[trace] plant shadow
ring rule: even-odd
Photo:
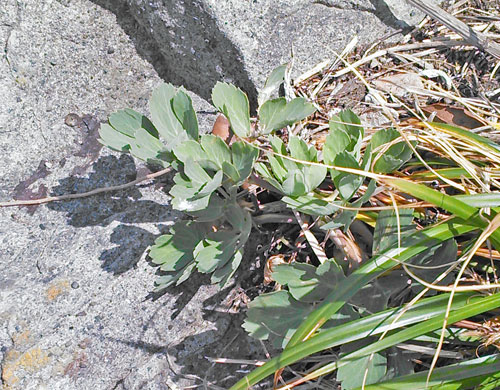
[[[147,230],[133,225],[140,223],[154,223],[159,231],[163,233],[167,231],[166,223],[172,223],[176,218],[169,205],[161,204],[151,200],[142,200],[142,195],[137,185],[120,191],[107,192],[93,196],[62,202],[52,202],[46,206],[51,210],[65,213],[69,225],[79,228],[91,226],[108,226],[116,221],[120,223],[113,231],[110,238],[111,242],[117,246],[103,251],[99,257],[102,262],[101,267],[108,272],[119,275],[135,267],[149,244],[153,243],[156,235]],[[59,185],[53,188],[51,195],[58,195],[87,192],[94,189],[124,184],[137,178],[137,170],[134,160],[128,155],[122,155],[118,158],[111,155],[99,158],[92,166],[92,170],[88,177],[81,177],[72,175],[59,181]],[[160,178],[153,183],[159,184],[164,179]]]
[[[161,234],[168,233],[169,225],[177,220],[181,215],[171,209],[170,205],[142,199],[143,196],[137,185],[125,189],[62,202],[52,202],[47,204],[48,209],[66,214],[68,224],[77,228],[96,226],[104,227],[118,222],[109,239],[114,246],[104,250],[99,257],[102,269],[115,275],[120,275],[136,267],[148,246],[153,244],[158,235],[136,225],[143,223],[152,223]],[[123,154],[119,157],[109,155],[100,157],[92,166],[88,175],[81,177],[72,175],[59,181],[59,185],[53,188],[50,195],[55,196],[66,194],[87,192],[94,189],[125,184],[136,179],[138,169],[131,155]],[[201,285],[210,285],[210,276],[195,272],[189,279],[179,286],[173,286],[158,293],[151,292],[145,299],[157,300],[167,293],[175,299],[172,321],[176,318],[195,296]],[[222,301],[232,288],[228,287],[211,296],[214,303]],[[154,179],[153,184],[158,188],[171,185],[171,177]],[[148,259],[153,273],[156,266]],[[155,288],[151,284],[151,291]]]

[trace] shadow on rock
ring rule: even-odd
[[[153,343],[143,341],[144,333],[140,335],[134,340],[99,335],[95,336],[136,349],[143,351],[152,356],[165,356],[170,368],[173,361],[179,368],[176,377],[171,378],[175,382],[185,378],[200,384],[204,382],[210,386],[214,385],[220,388],[228,388],[243,376],[240,374],[235,374],[234,365],[213,363],[209,358],[222,357],[226,358],[263,360],[266,351],[261,346],[260,342],[249,337],[241,326],[243,318],[243,314],[236,314],[208,311],[206,313],[214,324],[215,329],[205,331],[188,336],[178,340],[172,340],[167,344]],[[168,332],[166,328],[159,327],[157,323],[154,330],[158,333],[160,338],[162,333]],[[254,388],[269,388],[268,384],[264,387],[258,386]]]
[[[135,226],[121,224],[115,228],[110,238],[111,242],[118,245],[102,252],[100,256],[102,263],[101,267],[105,270],[113,273],[117,275],[125,272],[135,267],[142,256],[148,245],[153,243],[157,236],[146,230]]]
[[[171,316],[172,320],[176,319],[182,311],[194,297],[202,285],[210,285],[210,279],[209,275],[202,274],[198,272],[193,272],[189,278],[179,286],[174,285],[158,292],[153,292],[148,295],[146,299],[150,299],[154,301],[158,300],[165,295],[171,296],[175,296],[174,310]],[[150,266],[155,266],[149,258],[149,260]],[[157,275],[161,275],[161,271],[157,271]]]
[[[218,27],[216,21],[205,8],[202,1],[196,0],[177,1],[173,0],[165,0],[160,2],[111,0],[90,0],[96,4],[114,13],[120,26],[131,38],[139,55],[153,65],[158,74],[166,81],[185,88],[210,102],[211,90],[217,81],[225,81],[234,83],[249,95],[251,107],[256,107],[257,91],[246,70],[240,52]]]
[[[169,206],[160,204],[149,200],[141,200],[142,195],[138,188],[134,186],[126,189],[69,201],[48,203],[48,208],[55,211],[66,213],[69,225],[77,227],[98,226],[106,226],[115,221],[123,222],[115,228],[111,236],[111,242],[118,245],[103,252],[100,257],[103,269],[114,274],[120,274],[134,267],[140,259],[146,248],[154,242],[156,235],[144,229],[129,224],[149,222],[153,223],[170,222],[175,219]],[[135,163],[129,155],[123,155],[119,158],[112,156],[103,156],[92,166],[93,172],[87,177],[71,176],[61,180],[59,185],[53,189],[52,195],[57,195],[86,192],[94,189],[128,183],[136,178],[137,174]],[[168,229],[160,225],[158,227],[162,233]]]
[[[187,337],[181,342],[175,346],[176,363],[182,366],[179,375],[188,377],[194,374],[210,386],[221,388],[228,388],[244,376],[243,370],[234,370],[240,365],[214,363],[209,358],[245,359],[250,360],[264,360],[266,351],[259,341],[248,336],[242,326],[243,315],[223,313],[216,313],[218,324],[227,323],[225,330],[213,331],[208,331]],[[251,387],[254,389],[269,389],[269,383],[264,383]],[[276,351],[270,349],[271,353]]]
[[[171,207],[148,200],[139,200],[142,196],[136,185],[124,190],[109,192],[85,198],[48,204],[49,209],[66,213],[69,224],[76,227],[95,226],[106,226],[115,221],[127,223],[142,223],[149,222],[158,223],[175,220],[171,213]],[[132,157],[123,154],[119,159],[114,156],[103,156],[92,166],[93,172],[87,177],[71,176],[60,181],[60,185],[54,188],[51,195],[59,195],[86,192],[94,189],[124,184],[137,179],[136,167]]]

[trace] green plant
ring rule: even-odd
[[[186,280],[194,270],[204,273],[210,273],[212,282],[224,286],[237,269],[243,256],[243,249],[252,228],[251,214],[240,204],[245,193],[241,186],[251,176],[259,151],[246,140],[235,141],[230,146],[219,137],[211,134],[199,134],[197,119],[190,99],[184,90],[176,88],[169,84],[162,84],[153,93],[150,102],[151,120],[129,108],[113,114],[100,130],[100,142],[116,151],[127,152],[148,163],[174,168],[177,172],[174,178],[175,185],[168,191],[172,197],[172,207],[189,215],[192,219],[177,222],[168,234],[159,237],[149,253],[152,260],[166,274],[158,279],[156,290],[161,290],[173,284],[179,284]],[[242,139],[270,133],[304,118],[314,112],[314,107],[302,98],[297,98],[287,103],[283,97],[266,101],[259,110],[259,129],[252,135],[248,99],[242,91],[230,84],[219,83],[213,89],[212,98],[215,105],[229,120],[233,132]],[[324,176],[313,185],[319,185]]]
[[[156,291],[182,283],[195,271],[211,274],[212,282],[224,286],[232,277],[242,261],[244,248],[253,226],[262,219],[259,199],[255,208],[248,206],[248,185],[258,186],[273,193],[276,201],[292,211],[289,216],[316,217],[312,237],[348,234],[354,223],[367,223],[374,231],[368,255],[354,266],[325,253],[325,247],[314,249],[320,261],[299,262],[277,265],[272,269],[271,278],[282,289],[257,297],[250,305],[244,327],[253,337],[270,340],[284,352],[257,369],[234,385],[232,389],[245,389],[286,366],[313,354],[335,347],[340,348],[340,358],[312,370],[294,384],[334,372],[343,389],[352,389],[368,384],[370,389],[396,388],[404,382],[421,389],[426,380],[432,388],[460,388],[453,386],[497,383],[498,357],[472,360],[436,369],[432,381],[420,373],[415,374],[411,365],[402,366],[386,352],[401,343],[426,337],[437,340],[433,333],[441,327],[494,309],[500,305],[500,293],[482,297],[455,289],[432,297],[422,298],[430,289],[429,285],[416,283],[408,290],[408,276],[400,267],[413,269],[412,275],[429,282],[453,280],[459,245],[463,254],[472,249],[480,231],[487,229],[493,248],[500,249],[500,237],[495,220],[500,202],[498,193],[476,194],[439,191],[423,184],[438,178],[457,190],[464,175],[473,178],[474,173],[456,164],[451,157],[434,162],[440,169],[430,169],[416,153],[420,147],[415,138],[410,140],[397,128],[382,129],[367,137],[359,118],[349,109],[331,117],[322,151],[313,147],[297,132],[283,130],[315,113],[314,106],[301,97],[288,101],[284,98],[268,99],[284,78],[285,67],[279,67],[271,74],[259,99],[258,118],[252,123],[247,96],[232,84],[218,83],[212,91],[212,103],[228,120],[236,139],[228,143],[213,134],[199,134],[196,116],[189,97],[183,90],[164,83],[154,91],[150,102],[151,120],[130,109],[113,114],[100,131],[101,142],[115,150],[126,152],[149,163],[173,168],[176,172],[171,190],[172,208],[185,212],[188,218],[175,223],[169,233],[158,237],[148,255],[164,274],[156,281]],[[429,124],[432,128],[457,136],[464,145],[472,145],[478,154],[500,156],[500,147],[481,137],[446,125]],[[415,200],[424,201],[440,209],[445,218],[427,225],[415,223],[425,219],[425,212]],[[381,194],[388,198],[387,205],[375,210],[365,210],[363,206]],[[399,303],[394,299],[405,290],[407,299]],[[487,163],[479,159],[473,162],[478,170]],[[317,246],[317,238],[311,238],[310,246]],[[490,208],[490,216],[482,212],[484,207]],[[453,339],[450,332],[445,342]],[[363,371],[365,376],[352,375]],[[440,271],[451,265],[447,272]]]

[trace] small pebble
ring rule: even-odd
[[[71,283],[71,287],[74,289],[78,289],[79,287],[79,283],[75,281]]]
[[[116,50],[112,47],[110,47],[107,49],[107,53],[109,54],[113,54],[115,51]]]
[[[78,125],[81,120],[81,119],[77,114],[71,113],[66,116],[64,121],[67,126],[74,127]]]

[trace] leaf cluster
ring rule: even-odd
[[[369,259],[354,270],[346,268],[341,259],[331,257],[319,264],[294,262],[275,266],[270,277],[281,290],[257,297],[250,305],[244,327],[252,337],[270,341],[284,349],[282,355],[268,362],[234,385],[233,389],[244,389],[287,365],[329,348],[339,348],[339,359],[324,365],[319,371],[324,375],[335,371],[343,389],[366,388],[395,388],[402,383],[411,383],[414,388],[423,388],[421,374],[415,374],[411,365],[400,364],[402,355],[395,348],[398,344],[428,336],[442,325],[449,293],[426,298],[408,309],[396,299],[403,292],[414,295],[424,290],[424,286],[414,282],[408,289],[408,276],[399,267],[401,263],[414,268],[414,274],[425,280],[433,280],[443,273],[439,268],[456,262],[459,237],[487,227],[490,222],[480,212],[480,207],[491,207],[495,216],[500,202],[497,195],[449,195],[417,183],[388,175],[409,166],[417,143],[408,141],[397,129],[382,129],[367,137],[360,120],[351,110],[343,111],[331,117],[322,151],[310,145],[292,126],[315,112],[315,106],[301,97],[290,99],[272,96],[286,77],[286,65],[273,70],[259,97],[258,118],[251,119],[247,95],[231,84],[217,83],[212,92],[212,101],[217,110],[227,118],[235,138],[228,143],[214,134],[200,134],[196,114],[188,94],[181,88],[164,83],[154,90],[150,102],[150,119],[134,110],[126,109],[113,114],[100,131],[100,142],[114,150],[131,154],[147,163],[175,170],[170,194],[172,208],[186,213],[186,218],[175,223],[168,233],[157,238],[148,255],[162,274],[156,282],[157,291],[182,283],[195,271],[211,275],[211,281],[222,286],[229,282],[243,260],[245,247],[260,210],[258,198],[256,208],[248,207],[248,187],[257,183],[293,211],[315,217],[319,234],[328,235],[334,228],[348,231],[356,217],[368,222],[373,235]],[[434,204],[450,216],[445,222],[417,229],[415,221],[422,211],[410,208],[359,214],[357,209],[388,187],[412,197]],[[450,323],[484,312],[499,305],[498,293],[487,297],[458,294],[450,307]],[[473,368],[482,363],[488,380],[498,365],[498,356],[486,361],[474,360],[436,370],[436,375],[452,388],[455,374],[462,369],[467,383],[482,383]],[[470,136],[455,129],[443,128],[449,132],[490,148],[497,148],[474,135]],[[489,238],[496,249],[500,249],[500,233],[494,231]],[[457,167],[453,167],[442,174],[456,175]],[[440,282],[449,283],[453,278],[449,275]],[[425,178],[425,174],[417,172],[414,177]],[[367,373],[365,384],[359,372]]]

